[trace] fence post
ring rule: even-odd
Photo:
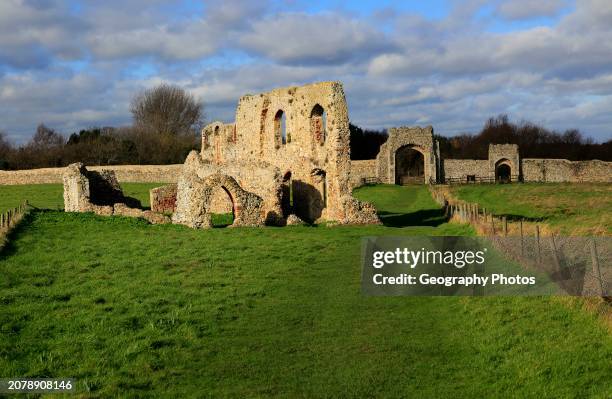
[[[521,250],[521,257],[525,256],[524,255],[524,250],[523,233],[523,221],[524,220],[520,219],[520,232]]]
[[[491,215],[491,228],[492,234],[494,237],[495,233],[495,228],[494,217],[492,213]]]
[[[554,235],[551,235],[551,239],[550,239],[552,254],[553,260],[557,271],[561,271],[561,265],[558,257],[556,245],[554,238]]]
[[[598,283],[599,292],[599,296],[603,296],[605,295],[601,273],[599,264],[598,257],[595,240],[593,237],[590,241],[590,248],[592,263],[592,267],[594,276]]]
[[[507,236],[508,234],[508,225],[506,216],[504,216],[503,219],[504,231],[504,235]]]
[[[539,225],[536,224],[535,229],[536,227],[536,237],[535,235],[536,241],[535,245],[536,243],[537,262],[538,264],[541,263],[540,241],[540,234]]]

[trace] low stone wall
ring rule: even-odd
[[[174,213],[176,205],[177,187],[176,182],[171,184],[155,188],[150,190],[150,204],[152,212],[165,213]]]
[[[477,177],[489,177],[489,160],[457,159],[443,159],[443,172],[445,178],[466,178],[467,175],[474,175]]]
[[[363,179],[366,178],[377,177],[378,174],[377,169],[376,159],[369,160],[351,160],[350,177],[349,183],[351,188],[360,187],[363,183]]]
[[[174,165],[117,165],[95,166],[86,167],[88,170],[93,171],[109,170],[114,171],[119,182],[147,182],[176,183],[178,179],[182,165],[176,164]],[[66,168],[43,168],[39,169],[10,171],[0,171],[0,185],[46,184],[55,183],[62,184],[62,176]]]
[[[564,159],[522,159],[522,168],[523,180],[526,182],[612,182],[612,162],[606,162],[597,160],[585,161],[571,161]]]

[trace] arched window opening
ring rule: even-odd
[[[510,183],[512,179],[511,174],[512,170],[508,160],[502,160],[497,163],[495,171],[496,182],[501,183]]]
[[[235,218],[234,207],[234,202],[232,196],[226,188],[222,186],[218,186],[213,189],[211,196],[211,199],[208,211],[211,215],[211,220],[213,227],[226,227],[233,224]]]
[[[286,128],[286,117],[285,113],[281,110],[276,113],[274,123],[274,127],[276,142],[284,145],[290,142],[290,138],[288,139]]]
[[[324,144],[326,137],[326,122],[327,116],[322,106],[316,104],[313,108],[311,112],[310,120],[311,132],[312,136],[315,142],[320,144]]]
[[[220,131],[220,127],[217,125],[214,130],[214,136],[215,156],[215,161],[220,163],[221,159],[221,148]]]
[[[400,185],[415,184],[422,184],[425,182],[424,175],[424,157],[422,153],[411,146],[404,146],[397,150],[395,157],[395,183]]]

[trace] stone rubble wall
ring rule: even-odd
[[[282,177],[279,168],[262,161],[243,162],[238,160],[227,164],[219,165],[206,160],[196,151],[192,151],[187,158],[180,176],[178,190],[180,195],[181,186],[180,179],[193,179],[193,175],[203,180],[211,175],[218,174],[230,176],[238,183],[241,188],[260,197],[263,201],[262,208],[266,216],[266,223],[272,225],[279,225],[283,224],[282,195]],[[217,211],[218,205],[219,199],[214,201]],[[211,212],[215,213],[225,213],[223,212]]]
[[[176,183],[181,169],[182,165],[178,164],[172,165],[119,165],[97,166],[89,166],[86,168],[90,171],[113,170],[119,182],[145,182]],[[48,184],[62,184],[62,177],[67,167],[61,168],[46,168],[25,170],[7,171],[0,170],[0,185]]]
[[[351,167],[350,156],[348,110],[342,85],[338,82],[320,82],[297,87],[286,87],[255,95],[246,95],[240,98],[236,111],[235,123],[212,122],[202,130],[202,148],[201,155],[204,160],[220,167],[219,172],[232,176],[247,190],[262,196],[266,207],[270,206],[271,201],[263,196],[263,192],[255,188],[249,176],[248,165],[263,164],[267,167],[257,169],[276,168],[292,190],[293,212],[305,221],[335,221],[341,223],[349,219],[343,196],[351,194],[350,171]],[[285,128],[283,137],[283,119]]]
[[[176,206],[177,184],[171,184],[155,188],[150,190],[150,204],[152,212],[165,213],[173,213]]]
[[[233,177],[217,173],[209,175],[205,178],[200,178],[197,174],[185,172],[179,179],[178,185],[176,210],[172,217],[173,223],[186,225],[192,228],[212,228],[211,213],[211,204],[213,197],[213,192],[219,187],[226,189],[234,203],[234,223],[229,227],[245,226],[256,227],[263,226],[267,218],[264,210],[262,198],[253,193],[243,190]]]
[[[370,160],[352,160],[350,170],[350,184],[351,188],[355,188],[363,185],[364,179],[369,178],[377,178],[378,174],[377,169],[376,159],[372,159]]]
[[[169,223],[170,219],[166,216],[152,211],[145,211],[137,207],[141,204],[135,199],[123,195],[114,171],[107,170],[95,171],[90,171],[81,163],[74,163],[65,168],[62,177],[64,189],[64,207],[66,212],[92,212],[102,216],[120,215],[130,217],[141,217],[154,224]]]
[[[457,159],[444,159],[442,163],[443,167],[443,174],[445,178],[458,178],[467,179],[467,175],[474,175],[477,177],[489,177],[490,173],[489,168],[489,160]]]
[[[522,159],[522,172],[524,181],[529,182],[603,182],[612,183],[612,162],[606,162],[598,160],[582,161],[571,161],[564,159]]]

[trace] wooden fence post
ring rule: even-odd
[[[561,265],[558,257],[556,244],[554,239],[554,235],[551,235],[550,241],[552,254],[553,261],[555,265],[556,271],[560,271],[561,269]]]
[[[503,218],[504,231],[504,235],[507,236],[508,236],[508,227],[507,218],[505,215]]]
[[[524,249],[523,232],[523,221],[524,220],[520,219],[520,231],[521,249],[521,257],[525,256],[524,255]]]
[[[540,242],[540,234],[539,225],[537,225],[535,226],[536,230],[536,237],[535,235],[536,243],[537,263],[541,263],[541,259]]]
[[[604,292],[603,284],[598,257],[595,241],[593,237],[590,241],[590,248],[592,263],[592,267],[594,278],[598,281],[599,296],[603,296],[607,293]]]

